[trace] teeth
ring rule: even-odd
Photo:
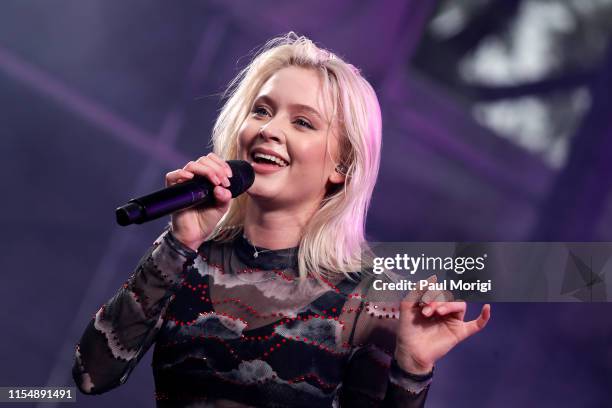
[[[261,158],[269,160],[277,164],[282,167],[284,167],[288,165],[289,164],[285,161],[275,156],[270,155],[261,153],[256,153],[252,156],[255,158]]]

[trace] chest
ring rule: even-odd
[[[302,290],[285,277],[278,276],[270,279],[270,274],[251,274],[238,277],[223,273],[223,269],[200,264],[186,275],[185,281],[173,294],[164,313],[164,322],[157,336],[153,361],[156,389],[162,396],[197,392],[208,398],[236,399],[238,394],[245,396],[244,402],[257,405],[276,401],[274,406],[329,406],[346,370],[350,348],[343,341],[343,333],[350,329],[339,319],[350,288],[324,288],[320,290]]]
[[[311,366],[319,361],[342,359],[348,351],[348,345],[342,343],[343,333],[348,328],[339,318],[346,297],[333,290],[307,291],[296,289],[295,285],[270,282],[265,285],[248,284],[233,277],[193,273],[188,275],[180,288],[174,294],[165,313],[165,321],[157,341],[160,348],[173,349],[175,354],[189,355],[196,349],[207,355],[208,364],[212,361],[219,363],[231,360],[235,363],[241,361],[263,359],[298,365],[308,361]],[[262,278],[254,276],[242,279],[249,282]]]

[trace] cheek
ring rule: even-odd
[[[323,166],[327,157],[327,152],[325,140],[311,140],[303,139],[293,145],[293,151],[292,156],[303,164]]]

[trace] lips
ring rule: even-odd
[[[260,147],[257,147],[252,150],[250,154],[250,158],[256,163],[261,164],[266,164],[275,165],[279,167],[286,167],[290,164],[289,160],[273,150]]]

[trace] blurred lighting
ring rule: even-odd
[[[463,29],[467,21],[466,11],[456,3],[447,3],[448,7],[435,16],[430,23],[430,28],[435,36],[442,39],[450,37],[456,34]]]
[[[574,16],[565,5],[555,2],[542,2],[534,0],[527,0],[522,5],[516,20],[509,33],[510,41],[499,37],[493,37],[485,39],[475,52],[461,63],[460,71],[465,80],[469,82],[492,85],[507,85],[540,79],[544,77],[556,68],[560,62],[555,46],[564,46],[555,40],[560,33],[568,33],[575,29],[576,23]]]
[[[560,168],[565,162],[568,151],[570,137],[578,123],[574,123],[570,126],[563,126],[561,131],[553,122],[549,105],[544,100],[533,97],[526,97],[509,100],[504,100],[494,103],[474,104],[473,113],[477,121],[483,125],[492,129],[499,135],[508,139],[521,146],[532,153],[541,155],[545,162],[554,168]],[[581,88],[571,92],[569,96],[570,111],[575,112],[576,119],[590,107],[590,94],[586,88]]]

